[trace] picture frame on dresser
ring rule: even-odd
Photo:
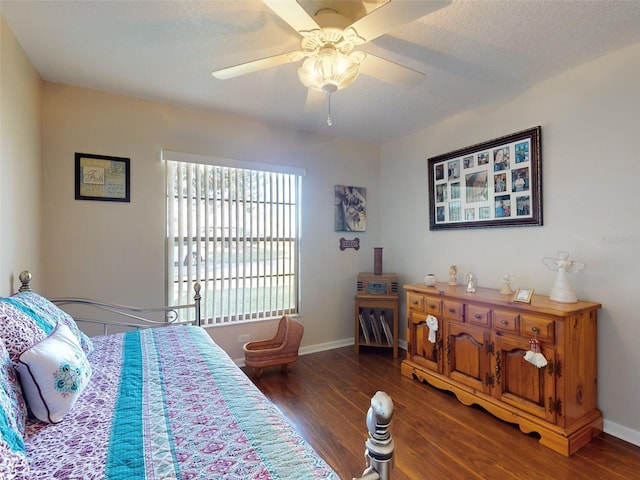
[[[527,304],[531,303],[531,299],[534,292],[534,288],[518,288],[513,297],[513,302],[527,303]]]
[[[443,154],[428,159],[429,205],[430,230],[525,226],[539,226],[543,225],[542,206],[541,140],[541,125],[532,128]]]

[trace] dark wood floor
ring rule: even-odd
[[[258,387],[273,401],[324,459],[334,468],[343,480],[348,480],[361,474],[364,467],[364,442],[367,437],[365,418],[371,398],[376,391],[383,390],[394,400],[394,418],[391,429],[396,447],[392,476],[393,480],[489,479],[493,480],[510,479],[542,480],[547,479],[640,479],[640,448],[604,433],[570,458],[566,458],[540,445],[535,434],[526,435],[515,426],[499,420],[480,408],[464,406],[457,401],[454,395],[400,375],[400,360],[382,351],[364,352],[355,356],[352,346],[303,356],[294,366],[291,373],[286,375],[276,368],[266,370],[261,379],[256,379],[250,369],[244,369]]]

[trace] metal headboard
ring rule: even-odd
[[[194,303],[181,305],[144,308],[118,304],[102,302],[90,299],[68,297],[48,299],[53,303],[59,306],[66,305],[81,305],[97,311],[106,311],[126,321],[104,320],[74,316],[75,321],[103,325],[103,332],[107,335],[109,326],[118,327],[125,327],[137,329],[173,325],[201,325],[201,287],[200,283],[194,283]],[[27,271],[22,271],[19,276],[21,284],[19,292],[32,291],[30,284],[33,275]],[[195,312],[195,320],[180,320],[179,311],[192,308]],[[151,315],[164,312],[164,321],[147,318],[142,315]]]

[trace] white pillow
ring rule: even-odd
[[[88,382],[92,373],[90,364],[77,339],[70,329],[65,324],[58,324],[48,337],[37,343],[21,354],[17,368],[19,372],[24,395],[31,411],[41,421],[52,423],[59,423],[72,408]]]

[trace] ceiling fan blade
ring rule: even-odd
[[[296,0],[262,0],[264,4],[265,4],[279,16],[296,31],[309,31],[320,28],[315,21],[303,8]]]
[[[228,79],[270,68],[298,61],[305,57],[304,53],[300,51],[296,51],[269,57],[217,70],[212,72],[213,76],[219,79]]]
[[[385,82],[410,87],[416,86],[423,81],[426,75],[410,68],[368,53],[365,60],[360,65],[360,72],[364,74]]]
[[[435,0],[405,1],[391,0],[362,18],[351,25],[358,35],[368,41],[370,41],[396,28],[413,21],[435,11],[451,4],[451,0]]]

